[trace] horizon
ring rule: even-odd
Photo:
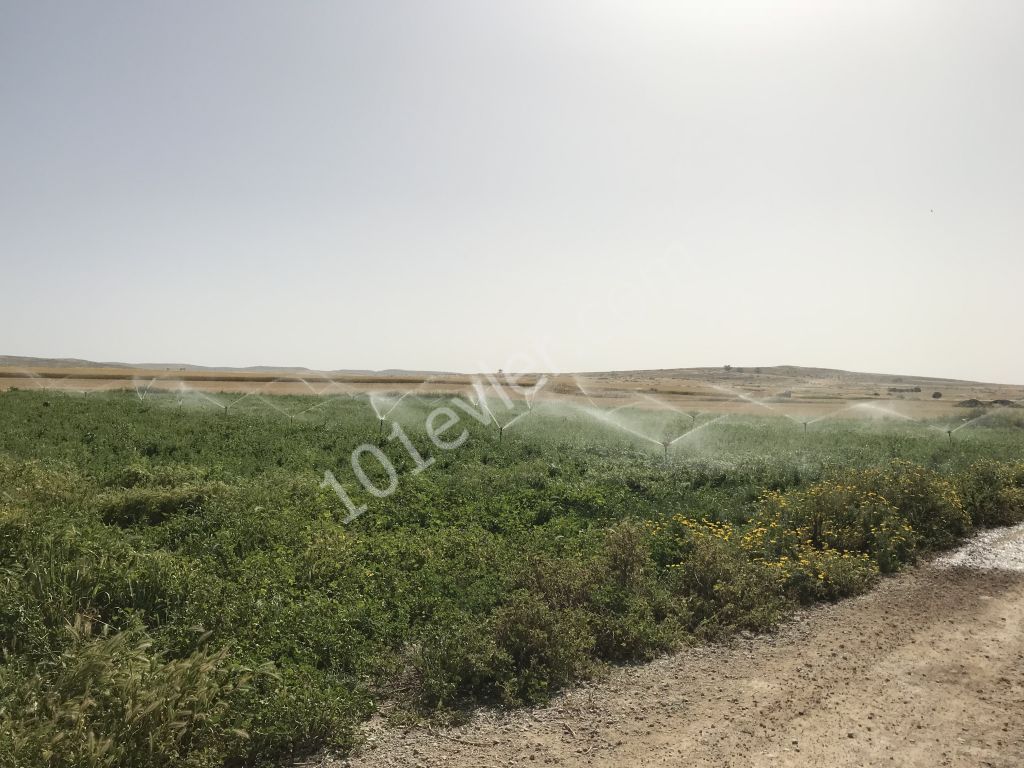
[[[10,367],[17,371],[25,371],[29,368],[61,367],[47,363],[73,362],[73,367],[109,366],[124,367],[130,370],[152,370],[165,369],[169,372],[195,370],[215,372],[248,371],[284,372],[301,371],[322,375],[331,374],[413,374],[467,376],[481,375],[501,369],[451,370],[436,368],[421,369],[396,366],[381,368],[353,367],[312,368],[307,366],[263,364],[230,366],[224,365],[207,365],[184,362],[130,362],[114,360],[93,360],[76,357],[43,357],[0,354],[0,367]],[[1024,385],[1020,382],[974,379],[901,371],[872,371],[786,363],[769,365],[747,365],[743,364],[703,365],[645,368],[622,368],[582,370],[510,369],[504,372],[509,375],[556,375],[580,376],[687,371],[720,371],[724,373],[767,375],[774,369],[794,369],[798,371],[823,371],[844,374],[956,382],[1015,387]],[[23,358],[29,362],[12,364],[7,359]]]
[[[793,0],[763,8],[740,2],[483,6],[471,3],[298,6],[185,2],[172,6],[23,4],[0,9],[0,91],[8,118],[0,153],[0,243],[6,300],[0,310],[0,346],[12,355],[115,360],[190,360],[189,365],[243,367],[272,364],[321,370],[512,370],[518,365],[572,371],[654,370],[800,359],[811,367],[990,382],[1024,382],[1019,298],[1024,236],[1024,107],[1017,95],[1024,54],[1014,35],[1024,21],[1024,6],[1014,3],[805,4]]]

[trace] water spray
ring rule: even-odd
[[[767,402],[755,398],[740,391],[732,389],[723,385],[709,383],[710,387],[760,407],[781,415],[793,422],[798,424],[801,423],[800,419]]]

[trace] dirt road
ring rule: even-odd
[[[474,768],[541,765],[638,767],[673,766],[996,766],[1008,768],[1024,766],[1024,575],[1018,555],[1024,547],[1024,528],[1016,528],[943,562],[930,563],[887,581],[869,595],[803,613],[773,636],[741,639],[727,647],[697,647],[643,666],[615,670],[607,679],[562,695],[548,707],[510,713],[481,712],[471,723],[458,729],[397,731],[372,725],[362,755],[327,765],[384,768],[399,766]],[[994,550],[1010,551],[1006,569],[991,569]]]

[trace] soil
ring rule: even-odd
[[[601,680],[565,693],[543,708],[506,712],[481,710],[464,726],[442,729],[426,727],[395,729],[378,720],[367,725],[362,753],[348,759],[320,756],[312,765],[354,768],[430,767],[475,768],[552,765],[654,768],[658,766],[914,766],[995,766],[1010,768],[1024,764],[1024,526],[983,535],[959,552],[889,578],[870,594],[801,612],[773,635],[739,638],[728,645],[693,647],[645,665],[615,669]]]

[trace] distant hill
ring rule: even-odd
[[[890,374],[859,372],[837,369],[788,365],[770,366],[736,366],[710,367],[574,372],[584,376],[618,377],[655,376],[662,379],[679,379],[720,382],[733,380],[750,384],[759,381],[769,384],[773,379],[790,382],[829,382],[880,386],[993,385],[993,383],[905,374]],[[79,368],[160,371],[182,371],[202,373],[279,374],[294,376],[339,376],[424,377],[462,375],[451,371],[399,369],[344,369],[320,370],[297,366],[273,366],[221,367],[176,363],[154,363],[132,364],[120,362],[102,362],[73,358],[43,358],[0,355],[0,367],[33,369],[46,368],[73,369]]]
[[[42,358],[19,356],[0,355],[0,367],[27,368],[117,368],[156,371],[168,370],[179,371],[240,373],[280,373],[298,375],[310,374],[325,375],[408,376],[412,375],[425,376],[458,375],[452,372],[442,371],[419,371],[404,369],[373,370],[369,369],[337,369],[324,371],[296,366],[255,366],[241,367],[219,366],[206,366],[176,363],[145,363],[135,364],[119,362],[103,362],[72,358]]]
[[[113,362],[99,362],[73,358],[42,358],[18,356],[0,355],[0,366],[11,367],[76,368],[130,368],[137,367],[129,364]]]
[[[726,380],[730,377],[741,378],[759,377],[787,379],[826,380],[849,382],[871,382],[879,384],[988,384],[988,382],[899,374],[868,373],[826,368],[780,365],[776,366],[730,366],[687,368],[622,370],[582,373],[588,376],[623,376],[654,375],[664,378],[683,378],[689,380]]]

